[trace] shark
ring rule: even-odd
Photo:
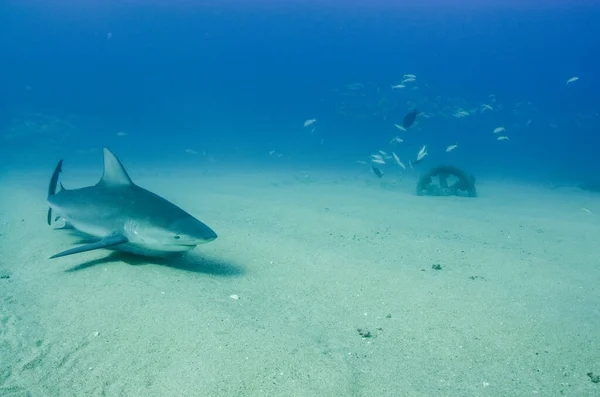
[[[59,181],[63,160],[59,161],[53,173],[49,184],[47,201],[49,206],[47,221],[52,226],[53,214],[55,223],[62,218],[65,222],[64,228],[71,228],[91,238],[93,242],[75,247],[53,255],[51,259],[98,249],[115,249],[139,255],[154,257],[163,257],[183,253],[203,244],[214,241],[218,235],[208,226],[171,202],[135,184],[131,179],[119,159],[110,150],[103,148],[103,173],[99,182],[92,186],[67,190]]]

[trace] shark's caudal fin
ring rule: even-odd
[[[105,148],[103,149],[104,159],[104,163],[103,176],[96,186],[107,186],[126,185],[130,185],[134,183],[131,180],[123,166],[116,156],[111,152]]]
[[[93,243],[87,244],[80,246],[61,252],[50,257],[52,259],[69,255],[88,251],[110,247],[126,243],[129,241],[125,236],[118,234],[108,236],[99,241]]]
[[[48,192],[48,196],[50,196],[56,194],[56,190],[58,185],[58,180],[60,172],[62,172],[62,166],[63,160],[60,160],[55,169],[51,178],[49,185]],[[51,225],[52,217],[52,210],[50,207],[48,210],[47,219],[48,225]]]

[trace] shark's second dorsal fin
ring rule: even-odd
[[[103,150],[104,158],[104,162],[103,175],[98,185],[110,186],[119,185],[129,185],[133,184],[132,180],[131,180],[123,166],[116,156],[111,152],[105,148]]]

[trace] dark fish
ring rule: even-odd
[[[380,178],[384,175],[382,171],[379,168],[375,167],[372,163],[372,169],[375,174],[378,178]]]
[[[418,113],[416,107],[413,111],[406,114],[403,120],[402,126],[406,129],[408,129],[414,122],[416,120],[417,114]]]

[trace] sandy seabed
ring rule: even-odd
[[[46,194],[49,172],[3,175],[0,186],[0,395],[16,396],[600,396],[600,387],[587,373],[600,375],[600,196],[573,188],[555,188],[480,180],[478,199],[418,197],[414,194],[415,176],[377,178],[370,174],[350,171],[343,175],[319,170],[205,174],[189,170],[131,173],[134,181],[181,206],[216,230],[220,238],[178,259],[152,260],[101,250],[51,260],[47,258],[79,241],[67,231],[54,230],[46,224]],[[67,188],[94,184],[98,169],[77,176],[62,175]]]

